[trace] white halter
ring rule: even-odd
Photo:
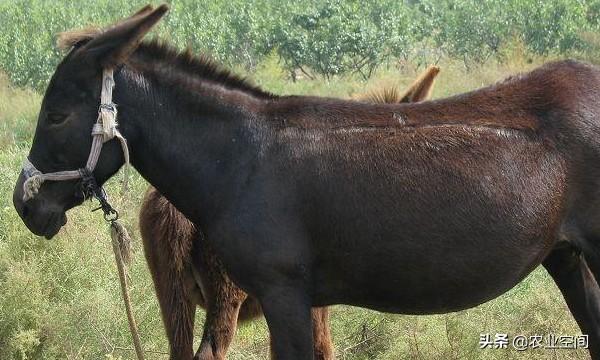
[[[104,69],[103,74],[101,94],[101,102],[99,108],[97,121],[94,125],[91,132],[93,140],[89,156],[85,167],[77,170],[61,171],[44,174],[37,169],[27,157],[23,165],[23,172],[26,179],[23,185],[24,194],[23,201],[31,199],[37,194],[43,182],[47,180],[55,181],[72,180],[82,178],[88,173],[91,174],[95,169],[104,142],[117,138],[121,145],[125,161],[123,189],[127,189],[128,177],[129,153],[126,140],[122,135],[117,128],[117,110],[116,106],[112,101],[112,93],[115,82],[113,76],[113,69]]]

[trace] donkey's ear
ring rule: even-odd
[[[433,65],[427,68],[411,85],[406,91],[400,98],[398,102],[401,103],[415,102],[419,102],[427,100],[431,97],[432,90],[435,83],[436,78],[440,71],[440,67]]]
[[[74,47],[76,48],[84,45],[102,33],[102,29],[93,26],[80,29],[74,29],[59,33],[57,39],[57,47],[62,50],[68,50]],[[146,15],[154,9],[151,5],[147,5],[125,20],[132,19],[136,17]]]
[[[134,52],[143,38],[161,18],[165,15],[169,8],[166,3],[154,9],[150,6],[146,6],[132,16],[103,31],[86,44],[77,50],[77,55],[104,68],[114,67],[125,62],[130,55]]]
[[[131,14],[130,19],[138,16],[145,15],[146,15],[153,10],[153,6],[149,4],[145,6],[132,15]]]

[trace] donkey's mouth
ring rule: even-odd
[[[43,236],[48,240],[54,237],[59,231],[67,222],[67,218],[65,212],[61,213],[56,213],[50,216],[44,228],[43,232]]]

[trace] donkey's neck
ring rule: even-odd
[[[219,214],[219,207],[228,202],[222,197],[236,194],[221,194],[218,190],[224,183],[244,175],[241,164],[255,152],[248,133],[257,123],[256,109],[261,101],[239,91],[223,88],[211,83],[202,84],[193,80],[177,82],[123,68],[116,77],[115,100],[119,107],[120,126],[123,134],[129,142],[132,164],[142,175],[190,219],[210,220],[210,216]]]

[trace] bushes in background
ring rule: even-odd
[[[467,66],[482,63],[495,56],[505,44],[515,40],[524,43],[526,50],[536,54],[568,54],[574,52],[589,52],[588,42],[599,29],[600,0],[381,0],[370,2],[354,0],[306,0],[290,1],[268,0],[216,0],[199,2],[194,0],[172,0],[170,13],[157,31],[181,47],[189,46],[198,51],[208,52],[227,65],[254,69],[268,54],[275,53],[292,79],[299,73],[312,77],[321,75],[326,78],[341,74],[357,74],[367,79],[379,65],[400,59],[411,60],[422,57],[418,62],[435,62],[441,55],[459,59]],[[16,0],[9,2],[0,2],[0,68],[9,74],[11,81],[17,85],[43,89],[61,56],[54,46],[55,34],[66,29],[93,24],[104,25],[130,14],[148,0],[84,0],[78,1]]]

